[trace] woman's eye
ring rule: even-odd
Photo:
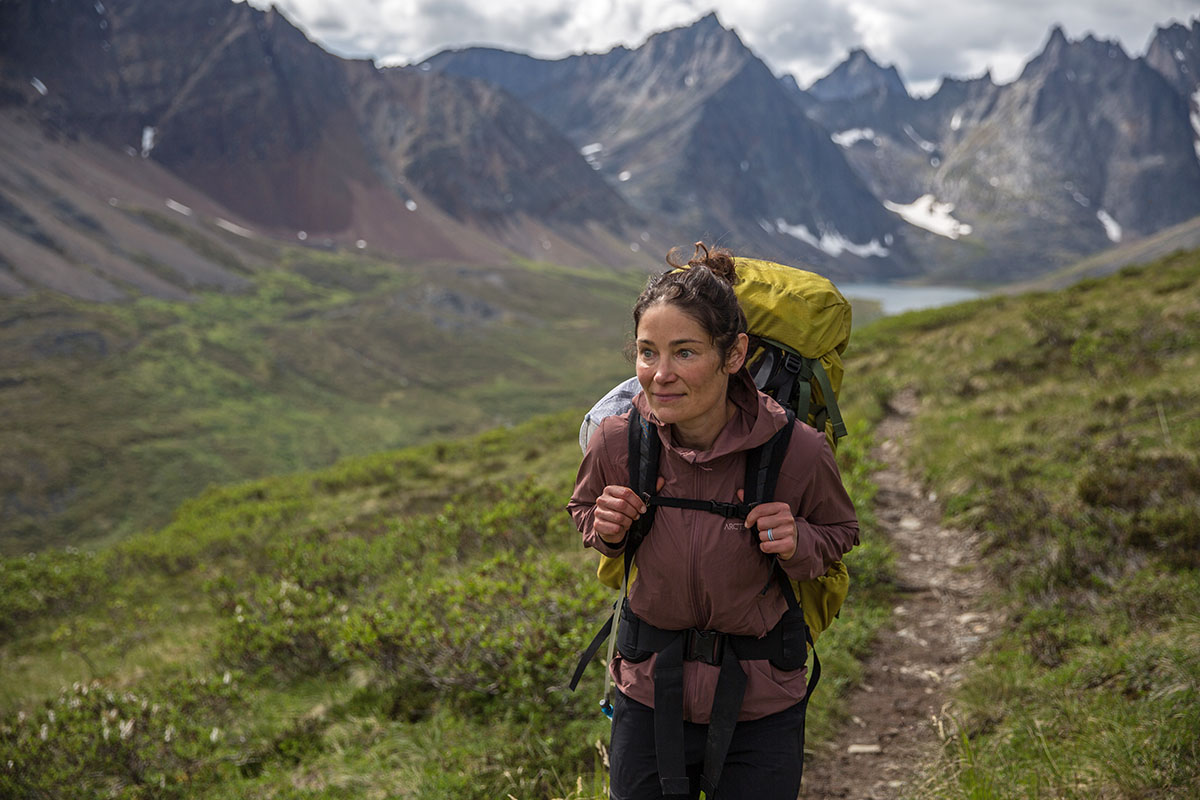
[[[684,359],[689,358],[693,356],[693,352],[689,349],[684,349],[679,351],[678,356],[679,357]]]
[[[654,355],[653,351],[647,349],[643,349],[640,354],[644,360],[652,360]]]

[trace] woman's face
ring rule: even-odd
[[[645,309],[638,325],[636,371],[651,408],[661,422],[685,428],[701,428],[711,424],[718,432],[725,422],[725,401],[729,377],[740,368],[745,356],[744,335],[733,349],[728,360],[723,360],[711,337],[698,322],[675,305],[659,302]]]

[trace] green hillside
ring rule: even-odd
[[[877,406],[903,386],[915,387],[923,400],[910,448],[914,468],[946,502],[952,523],[980,532],[987,564],[1001,589],[995,602],[1009,611],[1009,627],[962,688],[958,734],[922,796],[987,798],[1062,797],[1180,798],[1200,796],[1200,428],[1200,252],[1191,251],[1056,292],[982,301],[880,321],[856,339],[847,372],[869,383]]]
[[[594,783],[606,722],[595,706],[601,691],[601,664],[593,664],[577,695],[564,690],[574,659],[602,620],[612,595],[596,581],[594,554],[584,553],[564,509],[579,458],[577,413],[568,413],[466,439],[347,460],[332,468],[212,490],[183,505],[168,526],[93,553],[65,550],[0,561],[0,766],[0,796],[241,797],[564,797]],[[830,697],[854,675],[852,656],[861,652],[882,612],[887,557],[877,543],[854,553],[856,610],[822,638],[828,676],[821,688]],[[841,456],[858,504],[869,507],[863,431]],[[813,716],[817,734],[828,730],[835,708],[829,701]]]
[[[21,554],[51,546],[96,544],[166,523],[173,508],[208,486],[332,464],[343,457],[476,432],[591,400],[629,371],[621,355],[631,301],[644,281],[644,274],[517,264],[486,268],[451,264],[394,264],[361,255],[295,248],[279,252],[273,265],[248,274],[251,288],[239,293],[205,292],[189,303],[144,298],[124,304],[83,303],[52,294],[0,301],[0,553]]]
[[[587,798],[600,796],[605,720],[595,711],[602,669],[594,663],[577,696],[562,691],[569,666],[610,602],[563,510],[578,460],[576,411],[475,435],[343,460],[335,466],[209,490],[180,506],[168,524],[96,550],[53,549],[0,563],[0,796],[331,798]],[[820,641],[826,673],[813,704],[813,737],[829,736],[839,694],[856,675],[853,661],[888,614],[891,566],[870,516],[870,428],[895,392],[910,386],[923,398],[911,441],[912,466],[945,500],[954,523],[977,532],[1009,622],[963,686],[944,756],[919,797],[1188,797],[1200,782],[1200,461],[1200,254],[1193,251],[1057,293],[991,299],[879,321],[857,332],[848,354],[846,405],[853,432],[838,455],[863,522],[863,546],[850,554],[853,591],[839,621]]]

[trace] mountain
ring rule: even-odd
[[[814,83],[808,90],[809,94],[821,101],[850,100],[877,93],[907,96],[907,91],[899,74],[895,67],[881,68],[864,49],[856,48],[851,51],[847,58],[832,71]]]
[[[332,56],[315,45],[274,9],[266,13],[226,0],[166,3],[137,0],[111,8],[93,0],[61,0],[55,3],[13,2],[0,5],[0,109],[6,127],[25,132],[8,141],[0,213],[7,224],[0,255],[21,267],[3,271],[10,292],[33,286],[89,285],[77,294],[99,300],[121,295],[125,276],[139,274],[133,285],[148,283],[138,252],[104,204],[148,191],[160,209],[167,199],[210,221],[229,221],[238,231],[344,247],[366,246],[410,258],[445,258],[480,263],[549,255],[562,263],[628,264],[642,258],[629,248],[652,227],[597,175],[567,140],[506,94],[486,85],[410,70],[385,70]],[[56,213],[59,191],[40,170],[45,160],[17,147],[48,140],[63,147],[95,181],[67,180],[70,185],[91,187],[78,215]],[[42,279],[51,273],[74,274],[78,281]]]
[[[1194,110],[1200,103],[1195,94],[1200,88],[1200,19],[1194,19],[1188,27],[1179,23],[1157,29],[1148,49],[1145,59],[1148,64],[1163,75],[1180,94],[1190,97]],[[1200,120],[1194,124],[1200,139]]]
[[[806,115],[761,61],[712,13],[691,26],[658,33],[635,51],[620,47],[605,54],[589,54],[550,61],[484,48],[440,52],[425,63],[431,70],[494,82],[520,99],[570,138],[610,182],[643,213],[666,219],[676,227],[747,252],[783,260],[815,263],[840,276],[891,278],[913,273],[914,265],[895,235],[901,223],[881,206],[823,129]]]
[[[933,97],[913,98],[898,90],[892,75],[859,51],[809,90],[808,114],[824,124],[847,150],[851,161],[887,206],[929,233],[908,236],[908,241],[932,274],[947,280],[1011,280],[1043,273],[1125,240],[1146,236],[1200,214],[1200,167],[1187,98],[1145,59],[1129,57],[1118,45],[1090,37],[1071,43],[1058,27],[1014,82],[998,87],[988,74],[973,80],[945,80]],[[1178,39],[1177,45],[1159,44],[1151,53],[1171,52],[1170,65],[1186,76],[1191,33],[1177,25],[1158,35]]]
[[[442,52],[419,66],[387,69],[327,54],[279,13],[223,0],[132,1],[111,7],[93,0],[9,0],[0,5],[0,291],[13,296],[44,287],[90,300],[112,301],[144,294],[179,300],[209,289],[234,291],[286,241],[324,249],[366,250],[404,259],[496,264],[518,257],[574,265],[651,267],[671,245],[705,239],[747,254],[814,266],[839,280],[916,278],[996,283],[1031,278],[1121,242],[1153,234],[1200,213],[1200,22],[1159,29],[1144,59],[1091,37],[1071,43],[1058,28],[1016,81],[999,86],[987,75],[968,80],[947,78],[932,97],[911,97],[899,72],[858,49],[805,91],[789,75],[779,79],[714,15],[652,36],[641,46],[551,60],[484,48]]]

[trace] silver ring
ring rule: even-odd
[[[767,537],[769,541],[774,541],[773,534],[773,529],[769,528],[767,532]]]

